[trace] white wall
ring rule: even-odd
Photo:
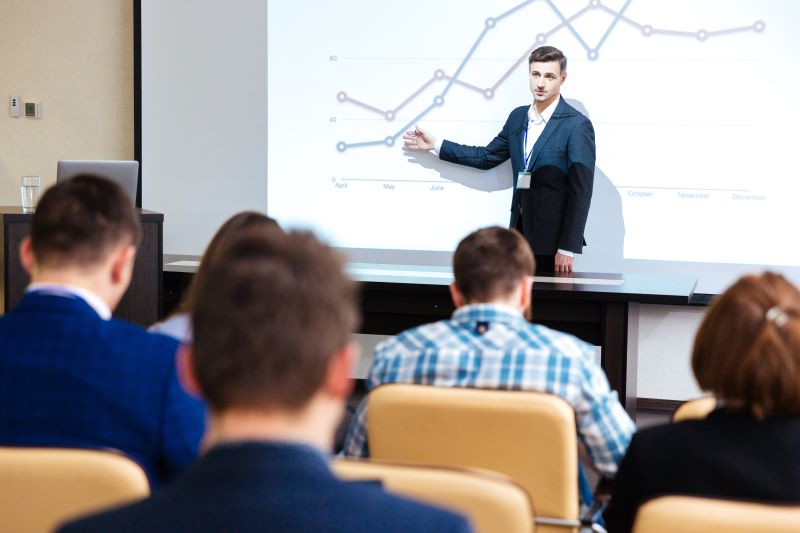
[[[131,0],[3,0],[0,9],[0,168],[0,205],[20,206],[20,175],[40,175],[44,188],[54,183],[58,159],[132,159],[134,150],[133,83],[133,21]],[[43,115],[39,119],[11,118],[9,99],[12,95],[21,97],[22,101],[39,101]]]
[[[637,397],[676,400],[684,400],[696,397],[701,394],[692,375],[690,359],[694,337],[706,308],[674,306],[640,305],[637,389]]]
[[[133,29],[131,0],[3,0],[0,27],[0,140],[0,205],[20,205],[19,181],[20,175],[41,175],[45,187],[55,181],[56,164],[59,159],[131,159],[133,155]],[[23,101],[41,101],[41,119],[10,118],[8,101],[11,95],[20,95]]]

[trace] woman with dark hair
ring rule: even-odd
[[[168,318],[151,326],[150,331],[161,333],[175,338],[182,341],[191,341],[192,337],[190,315],[194,307],[194,298],[195,288],[202,279],[207,275],[208,265],[219,253],[235,234],[252,227],[270,226],[280,229],[278,223],[273,219],[261,213],[253,211],[244,211],[234,215],[225,222],[217,231],[206,248],[197,271],[185,292],[182,301]]]
[[[676,494],[767,502],[800,503],[800,347],[800,291],[780,275],[768,272],[759,276],[751,275],[742,277],[715,301],[704,318],[696,336],[692,357],[692,367],[699,386],[717,397],[717,408],[705,419],[684,421],[643,430],[635,434],[617,474],[612,499],[605,516],[609,532],[631,531],[638,507],[647,500],[661,495]]]

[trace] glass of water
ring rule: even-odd
[[[41,176],[21,176],[21,200],[23,212],[28,213],[34,212],[36,204],[38,201],[41,189]]]

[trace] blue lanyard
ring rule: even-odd
[[[526,117],[527,118],[526,123],[522,149],[524,158],[524,165],[523,170],[527,171],[528,167],[528,163],[532,155],[533,149],[534,148],[532,145],[530,152],[526,153],[527,144],[528,128],[529,130],[530,119]]]

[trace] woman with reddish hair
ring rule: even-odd
[[[612,498],[605,515],[609,532],[629,532],[632,528],[637,508],[648,499],[667,494],[677,494],[767,502],[800,503],[800,291],[779,274],[745,275],[721,295],[709,309],[696,335],[692,357],[692,368],[699,386],[717,397],[717,408],[703,420],[689,420],[643,430],[634,435],[617,475]]]

